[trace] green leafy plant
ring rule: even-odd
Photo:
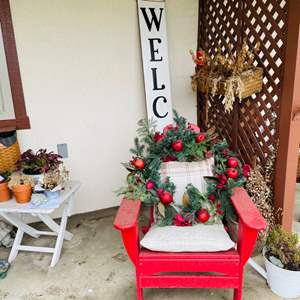
[[[299,239],[297,234],[288,232],[284,230],[281,226],[277,225],[269,231],[269,233],[266,244],[267,248],[266,256],[271,262],[273,256],[280,261],[285,269],[296,271],[300,271],[300,252]]]
[[[0,172],[0,176],[3,178],[0,180],[0,183],[3,183],[9,181],[11,174],[11,172],[7,171],[5,172]]]
[[[61,156],[52,152],[47,152],[47,149],[40,149],[35,153],[30,149],[22,153],[20,158],[17,162],[17,169],[28,175],[35,175],[49,172],[57,169],[62,162],[61,160]]]

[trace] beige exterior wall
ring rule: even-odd
[[[32,129],[18,133],[22,149],[46,147],[55,151],[57,143],[68,143],[69,158],[65,161],[74,179],[80,180],[83,184],[75,208],[75,213],[90,211],[118,205],[119,201],[112,192],[122,184],[126,173],[121,167],[120,162],[130,159],[129,150],[135,134],[137,120],[145,117],[145,102],[136,6],[136,0],[11,0],[11,7],[27,109],[30,117]],[[196,47],[197,15],[197,0],[166,0],[169,46],[169,55],[174,107],[181,113],[192,120],[196,119],[195,96],[190,87],[190,77],[194,68],[187,50]]]

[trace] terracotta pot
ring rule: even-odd
[[[0,202],[4,202],[9,200],[11,197],[10,191],[8,187],[8,183],[6,182],[0,184]]]
[[[30,184],[18,184],[20,185],[15,185],[12,190],[16,200],[16,202],[21,203],[26,203],[30,201],[32,193],[32,188]]]

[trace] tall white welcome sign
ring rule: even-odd
[[[140,31],[144,75],[145,89],[147,107],[148,119],[153,119],[156,121],[157,129],[161,131],[164,126],[173,122],[170,83],[170,78],[168,60],[168,50],[166,24],[166,19],[165,2],[159,1],[138,0],[138,8]]]

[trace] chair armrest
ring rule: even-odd
[[[128,254],[132,262],[137,265],[138,261],[139,251],[140,248],[139,243],[139,238],[138,219],[141,206],[141,201],[131,200],[127,199],[123,199],[114,222],[114,227],[121,231],[123,243]]]
[[[234,193],[231,197],[231,199],[232,203],[235,208],[240,220],[248,227],[252,229],[260,231],[265,229],[267,225],[267,223],[253,202],[244,188],[235,188]]]
[[[123,199],[114,222],[114,227],[119,230],[124,230],[129,229],[137,225],[137,222],[139,215],[141,205],[141,201]]]
[[[242,188],[235,188],[234,193],[231,197],[231,200],[234,206],[239,217],[238,236],[237,248],[241,258],[241,262],[240,267],[242,268],[248,260],[255,246],[257,239],[259,231],[266,229],[267,223],[261,215],[259,211],[254,204],[246,191]]]

